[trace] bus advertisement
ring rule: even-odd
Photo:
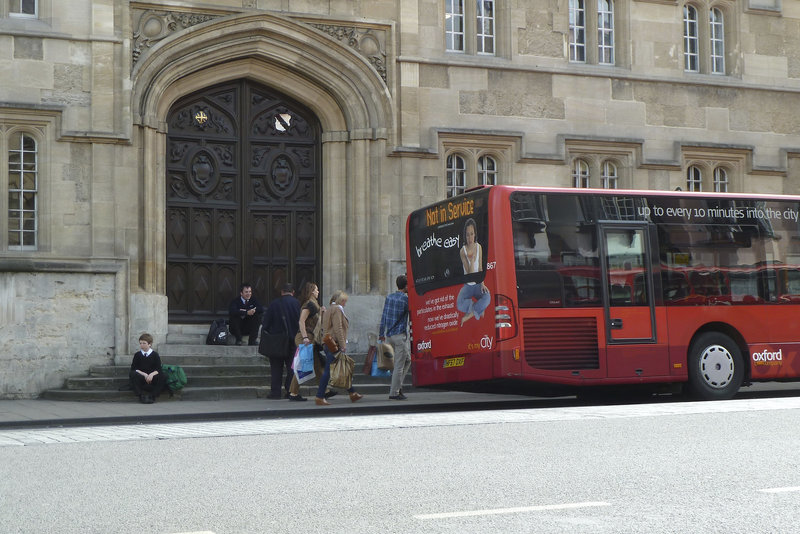
[[[493,266],[486,253],[490,250],[488,234],[488,191],[477,191],[414,213],[408,220],[410,257],[414,266],[410,283],[415,289],[415,310],[411,319],[416,332],[414,349],[418,355],[431,351],[433,338],[439,345],[450,347],[457,353],[477,353],[491,350],[495,328],[491,278],[486,274]],[[442,364],[453,367],[454,360],[447,360]]]
[[[557,189],[493,186],[478,188],[410,213],[407,225],[407,260],[415,384],[419,386],[509,380],[576,386],[660,383],[687,384],[695,395],[708,399],[730,398],[743,386],[755,381],[797,379],[800,374],[800,203],[798,197],[641,191]]]

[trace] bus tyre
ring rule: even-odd
[[[731,338],[724,334],[716,332],[708,332],[699,336],[692,345],[690,349],[688,374],[690,391],[695,395],[706,400],[723,400],[732,398],[738,391],[743,381],[744,371],[744,364],[740,348]]]

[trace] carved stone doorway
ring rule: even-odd
[[[227,315],[227,306],[244,280],[250,282],[258,299],[265,304],[278,295],[281,286],[288,281],[299,289],[306,280],[319,282],[321,263],[320,223],[321,215],[320,127],[317,119],[307,108],[268,88],[245,79],[205,89],[177,101],[168,113],[166,201],[166,230],[167,254],[166,279],[170,323],[206,322]]]

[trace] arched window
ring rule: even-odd
[[[10,136],[8,160],[8,247],[12,250],[33,250],[37,249],[38,223],[38,148],[36,140],[28,134],[22,133],[16,133]]]
[[[573,163],[573,168],[572,173],[573,183],[575,188],[589,188],[589,168],[587,163],[581,159],[576,159]]]
[[[698,21],[698,13],[696,7],[687,4],[684,8],[684,18],[683,22],[684,30],[684,70],[691,72],[699,72],[699,44]]]
[[[478,160],[478,185],[497,185],[497,164],[494,158],[490,156],[481,156]]]
[[[446,172],[447,179],[446,188],[447,198],[452,197],[464,193],[466,186],[466,166],[465,159],[459,155],[452,154],[447,157],[446,164],[447,167]]]
[[[725,60],[724,23],[723,12],[717,8],[712,8],[709,13],[710,43],[710,69],[713,74],[725,74]]]
[[[687,179],[686,183],[688,191],[702,191],[702,174],[701,169],[695,166],[690,166],[687,170]]]
[[[613,65],[615,61],[614,54],[614,25],[613,0],[598,0],[598,64]]]
[[[586,28],[585,7],[584,0],[569,0],[569,59],[573,62],[586,62]]]
[[[610,161],[605,161],[603,164],[601,180],[602,182],[602,187],[608,189],[618,189],[618,178],[617,165]]]
[[[728,192],[728,174],[725,168],[721,167],[714,168],[714,192]]]

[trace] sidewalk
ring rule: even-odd
[[[332,406],[316,406],[312,397],[304,402],[258,398],[243,400],[193,401],[170,400],[167,396],[152,404],[141,404],[132,397],[130,402],[77,402],[36,399],[22,400],[0,400],[0,429],[42,427],[183,422],[192,421],[267,418],[337,416],[365,414],[478,410],[488,408],[524,408],[543,401],[541,397],[427,390],[420,388],[408,393],[408,401],[393,401],[388,399],[388,394],[366,396],[360,401],[352,404],[344,392],[328,400]]]

